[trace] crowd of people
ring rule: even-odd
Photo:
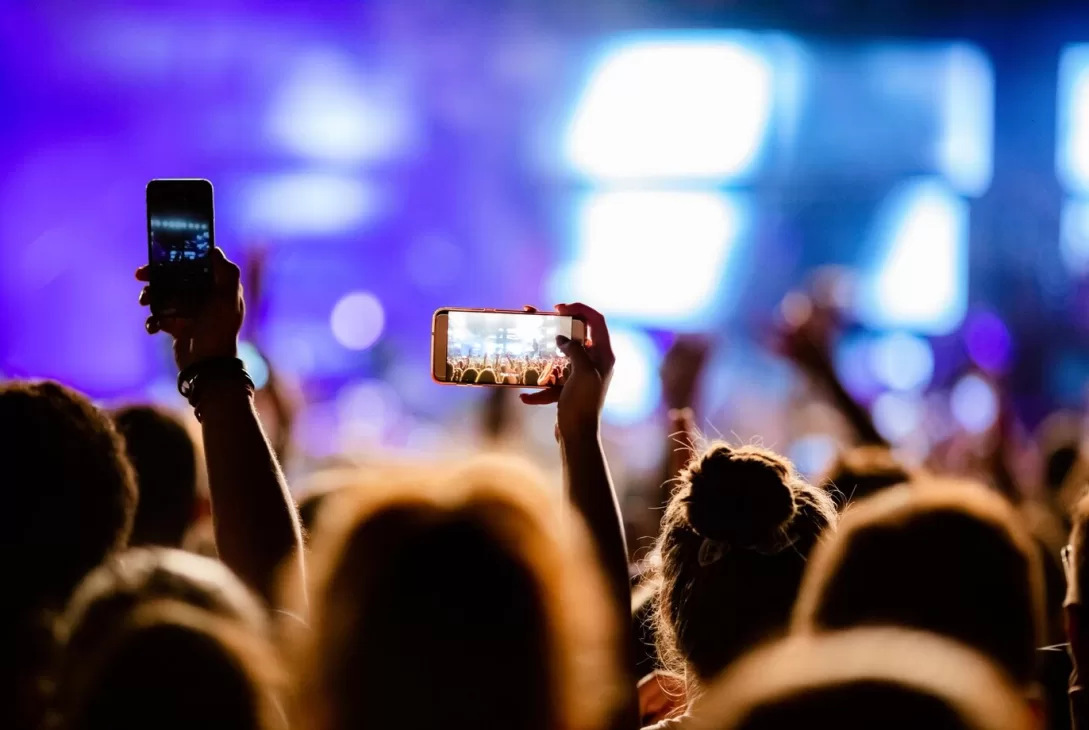
[[[479,356],[469,356],[447,359],[447,380],[454,383],[488,385],[510,385],[532,387],[546,387],[562,385],[570,373],[570,363],[566,357],[556,355],[549,357],[536,356],[528,354],[516,357],[512,355],[485,355]]]
[[[198,444],[170,413],[142,405],[105,413],[79,393],[52,381],[0,383],[0,443],[10,520],[1,534],[10,559],[0,622],[0,728],[346,730],[355,728],[553,730],[749,730],[804,727],[1017,730],[1089,727],[1088,698],[1078,678],[1089,659],[1089,625],[1080,597],[1089,594],[1089,500],[1077,445],[1063,444],[1046,463],[1046,490],[1032,497],[1003,464],[1007,442],[998,437],[981,479],[903,464],[837,379],[828,354],[829,326],[818,310],[782,329],[782,350],[839,409],[857,436],[824,477],[809,482],[783,455],[762,447],[703,441],[694,427],[693,396],[707,349],[682,342],[669,357],[663,442],[674,443],[655,548],[645,557],[630,549],[601,438],[601,414],[614,364],[607,322],[584,304],[559,305],[558,312],[586,320],[590,343],[556,338],[569,373],[562,383],[521,395],[526,406],[554,405],[565,490],[551,489],[537,468],[509,454],[337,470],[336,478],[296,502],[256,410],[254,386],[236,352],[245,311],[239,269],[214,249],[215,293],[194,319],[148,317],[147,331],[172,337],[180,387],[201,426]],[[524,385],[552,385],[543,374],[561,363],[451,360],[459,383],[473,370]],[[212,548],[195,551],[187,543],[195,524],[211,522]]]

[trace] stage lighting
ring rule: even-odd
[[[1057,153],[1056,166],[1058,175],[1065,188],[1074,191],[1089,191],[1089,44],[1076,44],[1065,47],[1060,58],[1058,89],[1057,132]]]
[[[1060,222],[1060,254],[1067,271],[1074,276],[1082,276],[1089,273],[1089,203],[1083,200],[1075,199],[1066,201],[1063,205]]]
[[[745,203],[737,197],[709,192],[660,191],[623,191],[592,194],[583,199],[575,214],[575,259],[557,271],[550,291],[558,301],[589,300],[610,315],[649,325],[687,328],[697,326],[720,314],[723,295],[729,284],[727,273],[737,239],[745,227]]]
[[[376,191],[358,179],[345,176],[316,173],[292,173],[257,178],[247,187],[243,209],[248,231],[272,235],[327,235],[340,233],[360,227],[376,216],[378,208]]]
[[[353,292],[341,298],[334,307],[330,319],[330,325],[335,339],[344,347],[350,350],[365,350],[372,346],[380,337],[384,328],[385,320],[384,311],[380,301],[370,292]]]
[[[832,462],[836,455],[838,448],[836,441],[830,435],[822,433],[804,435],[794,441],[788,449],[787,455],[801,473],[811,478],[815,478],[824,472]]]
[[[982,195],[990,185],[993,169],[994,82],[992,66],[985,54],[973,45],[960,43],[952,45],[946,54],[943,112],[944,121],[939,144],[939,168],[949,183],[960,193],[972,196]]]
[[[703,33],[625,39],[612,45],[594,68],[577,105],[566,136],[566,159],[576,172],[598,180],[682,178],[723,180],[748,174],[758,160],[771,113],[773,74],[770,62],[752,36],[736,33],[711,35]]]
[[[603,416],[608,422],[620,425],[632,425],[646,418],[657,407],[660,396],[660,386],[658,370],[660,365],[660,353],[652,340],[642,331],[624,328],[610,328],[610,339],[616,359],[616,364],[606,401]]]
[[[968,204],[951,192],[945,183],[932,179],[919,179],[908,182],[890,194],[878,215],[878,223],[874,232],[874,247],[882,252],[872,272],[864,278],[860,316],[865,323],[876,329],[903,329],[931,335],[944,335],[954,330],[965,317],[967,302],[967,280]]]
[[[270,136],[291,151],[320,161],[342,165],[388,159],[403,151],[408,145],[410,126],[400,89],[389,80],[364,76],[349,59],[324,51],[304,58],[289,76],[274,105],[268,120]]]

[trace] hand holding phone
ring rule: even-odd
[[[529,388],[561,385],[570,372],[570,363],[563,351],[557,346],[557,336],[581,342],[585,337],[585,323],[571,315],[507,310],[440,309],[434,314],[432,335],[433,379],[441,384]]]

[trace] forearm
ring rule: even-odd
[[[247,390],[234,384],[224,384],[217,388],[211,388],[201,397],[200,408],[216,541],[220,558],[248,584],[272,603],[277,569],[287,559],[294,561],[291,569],[302,571],[301,535],[295,506],[271,446],[262,429],[251,396]]]
[[[887,441],[877,430],[868,411],[852,397],[838,377],[830,361],[819,367],[814,367],[811,371],[812,376],[826,391],[836,407],[849,423],[862,444],[888,446]]]
[[[626,691],[620,708],[610,726],[610,730],[631,730],[640,726],[638,698],[636,687],[635,665],[630,637],[631,625],[630,609],[631,597],[623,522],[601,443],[599,431],[596,426],[573,433],[561,434],[561,449],[569,498],[588,526],[608,582],[619,632],[618,639],[621,666],[630,672],[625,685]]]

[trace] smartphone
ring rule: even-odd
[[[556,337],[562,335],[577,341],[585,341],[586,325],[581,319],[554,313],[529,313],[520,311],[443,308],[434,313],[432,332],[432,378],[441,384],[528,388],[535,388],[561,385],[570,373],[569,359],[556,347]]]
[[[193,315],[214,290],[210,256],[215,243],[212,183],[203,179],[154,179],[146,186],[150,307],[153,314],[163,317]]]

